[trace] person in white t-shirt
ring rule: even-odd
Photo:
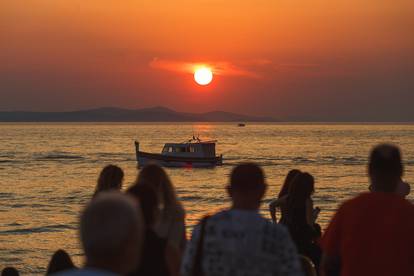
[[[184,256],[180,273],[184,276],[196,275],[201,273],[206,276],[251,276],[302,275],[302,272],[296,249],[285,226],[275,224],[264,218],[258,212],[260,202],[264,195],[267,186],[264,180],[264,174],[261,168],[251,163],[245,163],[234,168],[231,174],[230,184],[226,189],[232,200],[231,208],[204,219],[201,223],[194,228],[192,238],[187,247]]]

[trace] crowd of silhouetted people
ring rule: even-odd
[[[288,173],[278,195],[269,205],[271,221],[259,215],[259,207],[267,189],[264,172],[257,164],[243,163],[233,168],[226,190],[231,200],[229,208],[214,214],[204,216],[194,228],[190,240],[186,240],[185,221],[185,211],[176,194],[175,189],[165,170],[155,164],[146,166],[140,170],[135,182],[122,193],[124,173],[121,168],[113,165],[106,166],[101,172],[93,197],[80,214],[79,235],[85,258],[83,267],[76,267],[67,253],[63,250],[56,251],[51,258],[46,275],[72,276],[77,275],[198,276],[214,276],[343,275],[347,276],[370,275],[414,275],[414,205],[404,198],[410,193],[410,186],[402,180],[404,169],[399,147],[388,144],[381,144],[372,149],[369,161],[367,191],[341,204],[324,232],[317,221],[320,208],[314,206],[312,196],[315,191],[315,178],[309,173],[294,169]],[[1,275],[20,275],[14,267],[5,267]]]

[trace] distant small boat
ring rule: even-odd
[[[244,127],[247,126],[243,123],[240,123],[239,122],[238,127]]]
[[[166,143],[163,148],[161,154],[144,152],[139,150],[139,142],[135,141],[136,156],[138,164],[138,167],[142,167],[148,164],[157,164],[166,167],[213,167],[222,165],[223,155],[216,156],[215,147],[217,141],[202,141],[197,137],[196,139],[193,135],[193,138],[183,143]]]

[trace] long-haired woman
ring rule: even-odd
[[[318,269],[321,255],[321,250],[317,242],[321,235],[319,226],[315,222],[319,212],[319,208],[314,209],[313,204],[312,196],[314,192],[314,179],[311,174],[304,172],[297,175],[292,182],[288,193],[285,218],[283,222],[288,228],[292,238],[296,245],[299,253],[308,257],[312,260]]]
[[[180,260],[180,251],[168,244],[166,239],[159,237],[154,230],[154,226],[158,219],[159,214],[158,203],[158,198],[153,186],[146,183],[140,183],[129,187],[126,193],[133,196],[138,202],[141,208],[145,223],[145,240],[143,248],[144,253],[141,258],[139,266],[131,273],[127,276],[133,276],[137,275],[144,276],[179,276]]]
[[[115,165],[106,165],[102,170],[99,176],[95,190],[94,195],[94,197],[99,193],[103,191],[116,190],[121,190],[124,176],[124,174],[123,170],[119,167]]]
[[[288,172],[277,198],[273,200],[269,203],[269,209],[273,223],[277,223],[277,219],[276,212],[277,208],[280,208],[281,212],[281,218],[278,222],[283,223],[284,219],[284,210],[287,202],[287,198],[290,185],[295,177],[299,174],[300,174],[300,170],[294,169],[293,169]]]
[[[160,237],[166,238],[169,244],[180,250],[184,250],[186,241],[185,226],[185,211],[181,204],[178,200],[176,194],[175,189],[170,179],[164,169],[157,165],[152,164],[144,167],[140,172],[137,179],[136,184],[144,182],[152,185],[157,193],[159,203],[160,215],[158,222],[155,226],[155,230]]]

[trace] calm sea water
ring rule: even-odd
[[[269,186],[265,203],[277,194],[286,173],[294,167],[312,173],[316,180],[315,205],[323,209],[318,220],[324,228],[339,204],[359,193],[367,190],[366,163],[370,148],[380,142],[392,142],[402,146],[406,167],[405,179],[412,183],[414,179],[414,125],[294,125],[272,124],[248,124],[244,129],[233,124],[176,124],[0,124],[0,265],[14,265],[26,274],[43,274],[52,253],[57,249],[64,248],[71,254],[78,265],[82,264],[82,256],[77,237],[78,213],[91,197],[99,172],[104,165],[112,163],[121,166],[125,172],[125,187],[131,184],[137,175],[133,141],[139,139],[142,151],[159,152],[165,142],[181,142],[191,137],[193,132],[205,139],[218,139],[217,151],[224,155],[224,166],[211,169],[167,169],[176,187],[178,195],[186,208],[188,231],[203,214],[212,212],[228,206],[229,201],[224,189],[232,166],[243,161],[256,162],[264,168]],[[269,217],[266,204],[262,204],[262,213]]]

